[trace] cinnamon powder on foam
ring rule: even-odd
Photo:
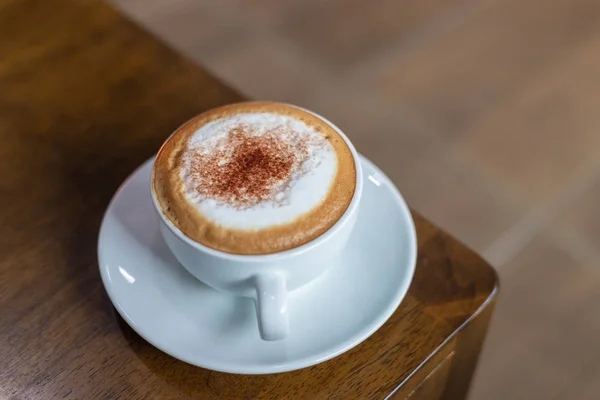
[[[248,208],[264,202],[280,204],[285,201],[286,193],[294,180],[308,172],[305,163],[309,157],[308,144],[310,139],[311,147],[322,148],[327,139],[315,140],[280,127],[270,130],[259,136],[254,134],[247,125],[239,124],[230,129],[225,137],[221,139],[210,150],[200,146],[192,150],[190,172],[186,184],[197,196],[213,199],[220,203],[240,209]]]

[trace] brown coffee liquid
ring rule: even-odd
[[[152,183],[153,190],[165,216],[188,237],[201,244],[214,249],[235,254],[267,254],[288,250],[305,244],[321,235],[334,225],[344,213],[353,198],[356,184],[356,167],[354,158],[347,144],[334,128],[313,114],[289,105],[261,102],[248,102],[229,105],[208,111],[190,120],[176,131],[165,143],[158,153],[153,170]],[[289,141],[279,140],[280,136],[296,134],[284,127],[259,137],[244,129],[244,124],[235,126],[236,131],[229,132],[225,143],[212,152],[190,155],[190,141],[195,132],[209,123],[243,114],[259,114],[264,113],[288,116],[309,126],[319,133],[321,140],[325,141],[333,148],[337,162],[337,170],[326,195],[319,204],[290,222],[259,229],[240,229],[222,226],[200,211],[186,195],[191,189],[201,197],[213,199],[231,207],[251,207],[265,201],[276,202],[272,188],[278,184],[286,184],[292,165],[302,165],[303,149],[302,137]],[[189,173],[182,178],[183,170]],[[227,164],[222,162],[226,156]]]

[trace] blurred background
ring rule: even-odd
[[[325,115],[346,132],[359,150],[378,164],[395,182],[412,207],[480,253],[496,267],[502,280],[501,294],[472,390],[471,399],[600,399],[600,97],[600,1],[584,0],[301,0],[216,0],[112,0],[126,15],[251,98],[293,102]]]

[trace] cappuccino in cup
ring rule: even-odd
[[[179,128],[160,149],[155,162],[152,184],[156,199],[165,217],[185,235],[199,244],[226,253],[244,255],[262,255],[286,251],[306,244],[324,234],[341,218],[352,200],[356,189],[357,172],[355,159],[347,143],[333,126],[308,111],[285,104],[264,102],[248,102],[229,105],[208,111],[194,118]]]
[[[256,306],[258,330],[263,340],[279,340],[288,336],[290,329],[287,300],[289,292],[312,282],[338,261],[349,239],[356,221],[362,192],[363,180],[359,156],[346,136],[327,120],[301,108],[273,102],[248,102],[223,106],[196,116],[173,133],[159,150],[154,164],[151,182],[152,199],[160,221],[160,231],[167,245],[180,263],[196,278],[217,290],[254,299]]]

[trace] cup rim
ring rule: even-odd
[[[355,189],[351,200],[343,214],[329,229],[319,236],[299,246],[279,252],[264,254],[241,254],[229,253],[206,246],[190,238],[184,233],[165,215],[158,201],[154,188],[154,175],[155,171],[154,164],[155,158],[153,162],[150,178],[150,189],[153,206],[159,217],[168,229],[178,238],[187,244],[196,249],[215,257],[236,261],[253,262],[272,262],[278,260],[290,258],[299,255],[323,244],[345,226],[350,219],[357,211],[362,194],[363,184],[362,167],[358,153],[349,139],[340,128],[324,117],[308,109],[288,103],[269,101],[265,103],[279,104],[295,108],[310,113],[332,127],[346,143],[353,157],[356,173]],[[179,126],[163,143],[156,154],[160,153],[170,138],[192,119],[197,115]],[[259,101],[247,101],[229,104],[255,103]]]

